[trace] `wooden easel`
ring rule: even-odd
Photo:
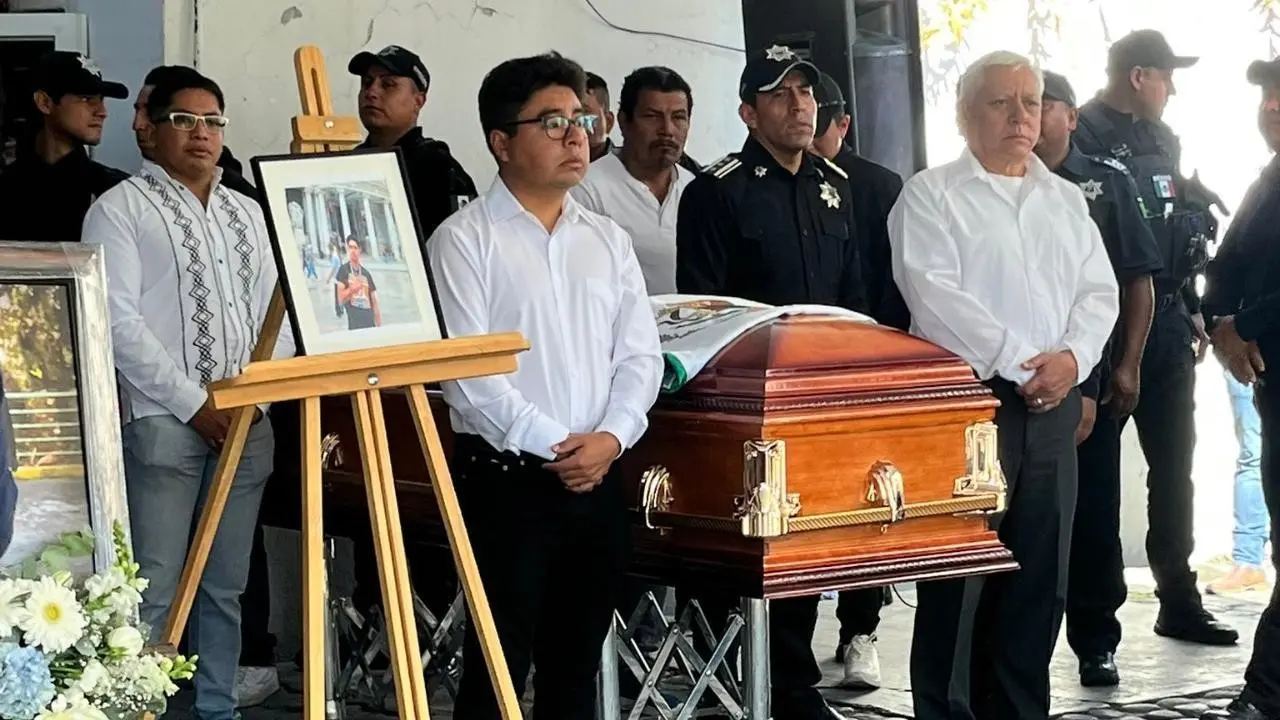
[[[258,404],[291,400],[302,400],[303,608],[304,720],[323,720],[325,709],[325,571],[322,496],[320,397],[350,394],[362,458],[399,713],[403,720],[429,720],[429,707],[380,391],[407,388],[417,431],[456,564],[504,720],[520,720],[522,714],[480,578],[425,389],[426,383],[515,372],[517,355],[530,347],[519,333],[507,333],[283,360],[270,360],[286,311],[282,292],[277,285],[250,361],[240,376],[209,385],[212,407],[232,410],[232,421],[166,625],[164,642],[176,647],[187,622]],[[362,140],[358,118],[334,116],[322,53],[312,45],[296,50],[295,64],[304,114],[293,119],[293,153],[350,150]]]

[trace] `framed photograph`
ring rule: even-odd
[[[253,158],[252,162],[300,355],[314,355],[441,340],[444,326],[424,257],[415,212],[406,187],[401,156],[397,151],[362,151]]]
[[[19,565],[64,533],[91,529],[97,541],[92,567],[72,566],[72,571],[97,570],[113,563],[112,529],[118,521],[126,533],[130,532],[121,445],[121,424],[109,322],[105,271],[99,248],[90,245],[0,242],[0,366],[5,394],[0,413],[9,447],[2,448],[19,488],[13,541],[0,560],[0,567]]]

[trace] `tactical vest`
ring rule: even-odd
[[[1205,269],[1209,259],[1209,245],[1216,232],[1217,221],[1206,203],[1193,197],[1190,183],[1180,174],[1178,166],[1179,150],[1174,140],[1152,132],[1149,137],[1138,137],[1147,134],[1137,131],[1124,138],[1102,109],[1087,109],[1079,114],[1079,126],[1099,141],[1100,147],[1091,150],[1114,158],[1126,166],[1136,183],[1143,214],[1156,240],[1165,268],[1156,279],[1157,295],[1175,293],[1191,278]]]

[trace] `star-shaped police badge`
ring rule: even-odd
[[[83,69],[100,78],[102,77],[102,71],[95,61],[84,55],[80,55],[78,59]]]
[[[795,53],[788,47],[775,44],[766,50],[766,56],[768,60],[777,62],[790,60],[795,57]]]
[[[826,202],[827,206],[832,209],[838,209],[841,201],[840,197],[835,187],[828,182],[824,182],[820,187],[821,193],[820,198]]]
[[[754,169],[755,176],[759,178],[765,177],[767,173],[767,168],[760,166],[756,166]]]
[[[1078,184],[1087,200],[1093,201],[1103,194],[1103,186],[1101,182],[1096,180],[1089,180]]]

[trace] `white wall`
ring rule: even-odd
[[[504,59],[556,49],[607,79],[615,98],[625,75],[638,66],[663,63],[682,73],[694,89],[695,109],[688,150],[704,164],[739,146],[745,135],[737,115],[736,85],[743,61],[740,53],[657,36],[626,33],[607,27],[582,0],[211,0],[168,0],[166,38],[169,61],[188,61],[196,54],[200,69],[220,83],[228,97],[228,143],[240,157],[288,151],[291,117],[300,112],[291,55],[300,44],[317,44],[325,54],[336,109],[354,114],[357,81],[346,73],[346,63],[355,52],[399,43],[421,54],[433,77],[422,121],[427,135],[446,141],[483,190],[496,170],[484,147],[475,98],[484,74]],[[739,0],[644,0],[593,0],[596,7],[616,26],[670,33],[735,47],[743,43]],[[197,28],[192,48],[184,47],[182,31],[194,21]]]

